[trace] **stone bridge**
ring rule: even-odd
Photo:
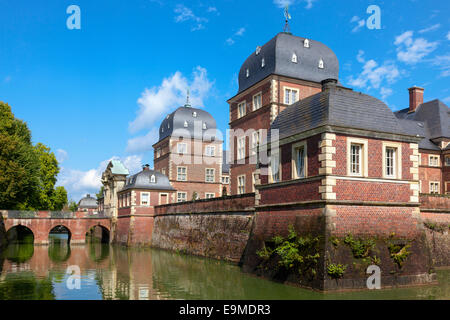
[[[70,241],[71,244],[84,244],[86,241],[86,235],[93,227],[98,226],[103,230],[108,233],[109,239],[111,239],[110,233],[111,227],[111,218],[99,214],[93,215],[86,212],[63,212],[41,211],[34,212],[30,211],[19,211],[3,210],[1,211],[6,232],[20,226],[27,228],[32,232],[34,239],[34,244],[39,245],[44,245],[49,243],[49,233],[56,227],[63,226],[69,231]]]

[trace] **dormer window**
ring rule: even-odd
[[[192,114],[192,115],[195,119],[197,116],[197,112],[194,111]]]
[[[265,60],[266,59],[262,58],[261,63],[261,64],[262,69],[265,65]]]
[[[188,125],[187,121],[184,121],[184,127],[187,128],[188,126]]]
[[[321,69],[325,68],[324,67],[324,63],[322,59],[320,59],[319,62],[318,67]]]
[[[151,183],[156,183],[156,179],[155,175],[151,175],[150,180]]]
[[[161,129],[161,133],[163,133],[164,132],[164,128],[162,127]]]
[[[258,46],[257,45],[255,54],[258,55],[260,53],[261,49],[261,48],[262,47]]]
[[[169,119],[170,115],[167,115],[166,119]]]
[[[304,39],[304,46],[305,48],[309,48],[310,47],[309,42],[309,40],[308,39]]]
[[[297,63],[297,56],[294,52],[291,59],[291,60],[293,63]]]
[[[203,129],[206,130],[207,128],[207,126],[205,122],[203,122]]]
[[[249,69],[246,69],[246,77],[249,77]]]
[[[167,126],[168,129],[170,129],[170,123],[168,123]]]

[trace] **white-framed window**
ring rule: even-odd
[[[270,158],[269,171],[269,178],[271,183],[275,183],[281,181],[281,177],[280,152],[279,150],[274,151],[276,152],[271,152]]]
[[[261,109],[262,103],[262,95],[263,94],[259,93],[253,96],[253,111],[258,110],[260,107]]]
[[[297,89],[289,88],[285,88],[284,91],[284,103],[288,105],[292,104],[298,101],[299,97],[299,90]]]
[[[350,176],[360,176],[367,177],[368,171],[368,139],[353,138],[349,137],[347,139],[347,174]],[[384,162],[383,165],[384,168]]]
[[[309,40],[308,39],[304,39],[304,46],[305,48],[309,48]]]
[[[261,67],[264,68],[265,64],[265,60],[266,59],[262,58],[261,63]]]
[[[215,197],[215,193],[205,193],[205,199],[210,199]]]
[[[177,192],[177,202],[183,202],[187,201],[187,192]]]
[[[362,150],[363,146],[359,144],[352,143],[350,149],[350,174],[353,175],[362,175],[361,164],[362,166]]]
[[[307,175],[307,148],[306,141],[305,141],[294,144],[292,147],[292,175],[293,179],[298,179],[305,178]]]
[[[297,63],[298,61],[297,56],[294,52],[292,55],[291,61],[294,63]]]
[[[382,168],[383,172],[383,177],[393,179],[402,179],[402,147],[401,143],[389,142],[383,142],[382,146],[383,150],[382,154],[383,162]]]
[[[187,152],[187,144],[185,143],[178,143],[177,146],[177,152],[180,154],[186,154]]]
[[[215,169],[213,168],[206,168],[205,171],[206,171],[205,174],[205,181],[208,182],[214,182],[215,180]]]
[[[248,78],[250,74],[248,67],[246,70],[246,77]]]
[[[430,184],[430,189],[429,187],[430,192],[428,193],[435,194],[439,194],[440,192],[439,184],[441,183],[434,181],[432,181],[428,184]]]
[[[144,206],[149,206],[150,202],[150,193],[146,192],[141,192],[141,205]]]
[[[178,166],[177,169],[177,181],[187,181],[187,167]]]
[[[252,132],[252,155],[256,155],[257,149],[257,147],[260,142],[260,130],[259,130]]]
[[[239,160],[244,159],[246,155],[245,151],[246,145],[246,136],[242,136],[237,139],[237,160]]]
[[[244,194],[245,192],[245,175],[241,175],[237,177],[237,179],[238,191],[237,189],[238,194]]]
[[[396,157],[397,149],[395,148],[390,147],[386,147],[385,152],[385,173],[386,177],[396,178]]]
[[[318,63],[318,68],[323,69],[324,67],[324,62],[321,58]]]
[[[156,176],[155,175],[151,175],[150,180],[151,183],[156,183]]]
[[[238,118],[240,118],[246,115],[246,101],[244,101],[238,104]]]
[[[445,166],[450,166],[450,156],[446,155],[445,158]]]
[[[207,156],[214,157],[215,155],[215,146],[206,146],[205,149],[205,155]]]
[[[162,167],[161,172],[164,176],[166,174],[166,170],[167,169],[163,168]]]
[[[222,176],[222,184],[229,184],[229,176]]]
[[[159,158],[161,155],[161,148],[157,148],[156,153],[156,158]]]
[[[439,165],[439,156],[431,155],[429,155],[429,166],[433,166],[438,167]]]

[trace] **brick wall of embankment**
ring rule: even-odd
[[[0,251],[6,244],[6,231],[5,226],[3,221],[3,217],[1,213],[0,215]]]
[[[154,227],[152,237],[152,246],[158,248],[181,252],[189,254],[229,261],[239,263],[248,241],[252,226],[254,214],[254,194],[246,194],[212,199],[207,199],[159,206],[155,207]]]
[[[437,267],[446,267],[450,266],[450,217],[450,196],[446,196],[426,195],[420,195],[421,208],[420,206],[422,220],[424,223],[426,233],[427,241],[430,247],[434,264]]]

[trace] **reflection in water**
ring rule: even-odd
[[[343,293],[324,294],[268,281],[241,272],[239,267],[219,261],[189,256],[153,249],[132,249],[98,243],[90,243],[84,246],[70,246],[63,238],[51,240],[49,246],[33,246],[29,244],[17,244],[8,246],[0,256],[0,299],[450,299],[450,270],[438,271],[439,285],[391,290],[377,290]],[[81,270],[81,290],[67,288],[69,276],[66,272],[67,266],[78,265]]]

